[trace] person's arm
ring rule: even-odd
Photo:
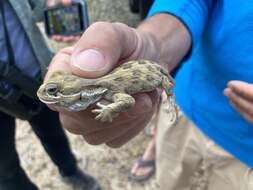
[[[178,63],[189,51],[191,46],[194,46],[203,30],[205,17],[209,14],[205,14],[208,6],[208,0],[197,0],[193,1],[189,0],[178,0],[176,5],[181,7],[176,14],[175,7],[165,3],[170,0],[158,0],[155,2],[161,2],[166,4],[166,11],[162,10],[161,12],[171,13],[176,16],[160,13],[160,9],[156,9],[150,14],[155,14],[142,23],[137,29],[132,28],[120,23],[115,23],[99,22],[91,25],[86,31],[78,42],[72,47],[64,49],[57,54],[50,65],[46,79],[55,71],[60,70],[67,71],[84,78],[96,78],[105,75],[114,68],[128,60],[145,59],[152,60],[161,64],[170,70],[175,67]],[[102,123],[94,119],[94,116],[89,109],[81,112],[68,112],[56,107],[52,108],[60,112],[61,122],[66,129],[73,133],[82,135],[89,144],[98,144],[105,143],[109,146],[114,147],[118,147],[125,143],[138,134],[146,125],[152,116],[159,101],[159,97],[157,91],[135,95],[136,102],[133,108],[127,113],[121,114],[111,123]],[[183,14],[179,11],[189,7],[189,12]],[[192,6],[188,7],[189,3]]]
[[[177,65],[188,52],[191,46],[191,37],[189,32],[182,22],[175,17],[169,14],[158,14],[151,17],[138,26],[137,30],[144,35],[142,36],[148,35],[151,40],[155,43],[154,47],[160,47],[154,52],[159,54],[158,62],[165,67],[170,71],[176,67]]]
[[[140,30],[147,32],[155,36],[159,44],[161,44],[161,62],[165,63],[169,66],[169,70],[175,67],[175,66],[189,52],[190,47],[193,48],[200,38],[212,7],[214,4],[213,0],[193,0],[195,1],[187,0],[155,0],[148,15],[148,16],[152,18],[146,20],[144,23],[139,26]],[[155,18],[156,22],[152,22]]]

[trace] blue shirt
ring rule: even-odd
[[[149,14],[150,16],[157,13],[165,12],[174,15],[182,21],[188,29],[192,36],[193,46],[190,58],[184,64],[177,74],[175,91],[178,104],[184,112],[204,133],[241,161],[253,168],[253,127],[242,118],[240,114],[231,107],[227,98],[223,95],[223,91],[228,81],[233,80],[239,80],[253,83],[253,5],[252,1],[231,0],[156,0]]]
[[[1,3],[3,2],[7,28],[9,33],[9,35],[11,42],[12,47],[14,51],[14,57],[16,66],[22,70],[23,72],[29,76],[33,77],[37,75],[39,73],[40,69],[39,64],[33,52],[28,39],[24,30],[13,9],[7,0],[3,0]],[[5,42],[5,38],[3,26],[3,21],[0,13],[0,60],[6,62],[8,59],[8,54]]]

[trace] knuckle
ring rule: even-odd
[[[243,113],[242,116],[251,124],[253,124],[253,116],[251,115],[249,115],[245,113]]]
[[[123,143],[113,142],[110,142],[106,143],[107,146],[111,148],[119,148],[123,146]]]
[[[251,117],[253,118],[253,105],[250,105],[248,108],[248,112]]]
[[[112,26],[116,28],[118,27],[123,28],[129,28],[129,26],[123,23],[119,22],[116,22],[112,23]]]
[[[97,21],[99,22],[95,22],[90,25],[90,28],[94,27],[96,28],[99,27],[97,28],[102,28],[108,25],[110,25],[110,23],[109,22],[101,21]]]
[[[65,129],[71,133],[79,135],[80,133],[81,135],[80,128],[78,126],[74,125],[73,124],[70,120],[71,119],[67,117],[63,114],[60,114],[59,117],[60,122]]]
[[[66,123],[68,120],[65,115],[66,114],[59,113],[59,119],[62,124]]]
[[[68,54],[72,52],[73,51],[73,47],[71,46],[69,47],[67,47],[60,49],[58,53],[63,54],[61,53],[65,54]]]
[[[253,124],[253,120],[252,116],[249,120],[249,123],[252,124]]]
[[[63,63],[67,63],[68,62],[70,57],[70,53],[67,53],[66,50],[60,50],[53,58],[51,61],[51,64]]]
[[[93,145],[99,145],[104,143],[102,142],[101,141],[101,140],[97,138],[95,137],[97,136],[91,135],[83,135],[83,137],[88,144]]]
[[[64,126],[65,129],[71,133],[76,135],[80,135],[81,134],[79,129],[74,127],[72,127]]]
[[[104,22],[100,21],[101,22],[96,22],[91,25],[87,30],[87,32],[92,31],[92,32],[95,31],[102,31],[103,33],[105,32],[107,34],[114,34],[116,33],[116,29],[115,31],[113,24],[108,22]]]
[[[114,22],[113,25],[116,25],[122,27],[128,27],[128,25],[120,22]]]

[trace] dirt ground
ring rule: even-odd
[[[119,149],[111,149],[105,146],[92,146],[85,143],[82,137],[67,133],[71,144],[72,149],[78,160],[79,167],[96,177],[104,190],[158,190],[158,186],[155,182],[154,178],[147,182],[143,183],[130,182],[127,177],[129,170],[136,159],[141,156],[150,138],[143,133],[139,135],[133,140],[121,148]],[[25,170],[34,183],[35,183],[39,186],[41,190],[73,190],[73,188],[67,184],[63,183],[57,170],[45,152],[28,124],[23,121],[17,121],[18,128],[17,126],[16,142],[22,165]],[[114,21],[127,23],[128,25],[135,26],[139,21],[137,16],[130,13],[128,7],[128,0],[119,0],[115,1],[111,0],[90,0],[88,3],[89,12],[91,23],[97,21]],[[52,46],[55,50],[67,45],[65,44],[57,44],[53,43]]]

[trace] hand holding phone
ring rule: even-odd
[[[53,6],[57,4],[64,4],[62,5],[67,6],[71,4],[73,0],[46,0],[47,7],[48,6],[50,6],[48,7]]]
[[[89,23],[88,19],[87,6],[86,2],[82,0],[80,1],[79,1],[75,0],[77,1],[73,1],[70,5],[66,6],[60,4],[50,7],[49,7],[44,10],[45,22],[45,29],[48,36],[51,37],[56,35],[67,36],[79,35],[88,27]]]

